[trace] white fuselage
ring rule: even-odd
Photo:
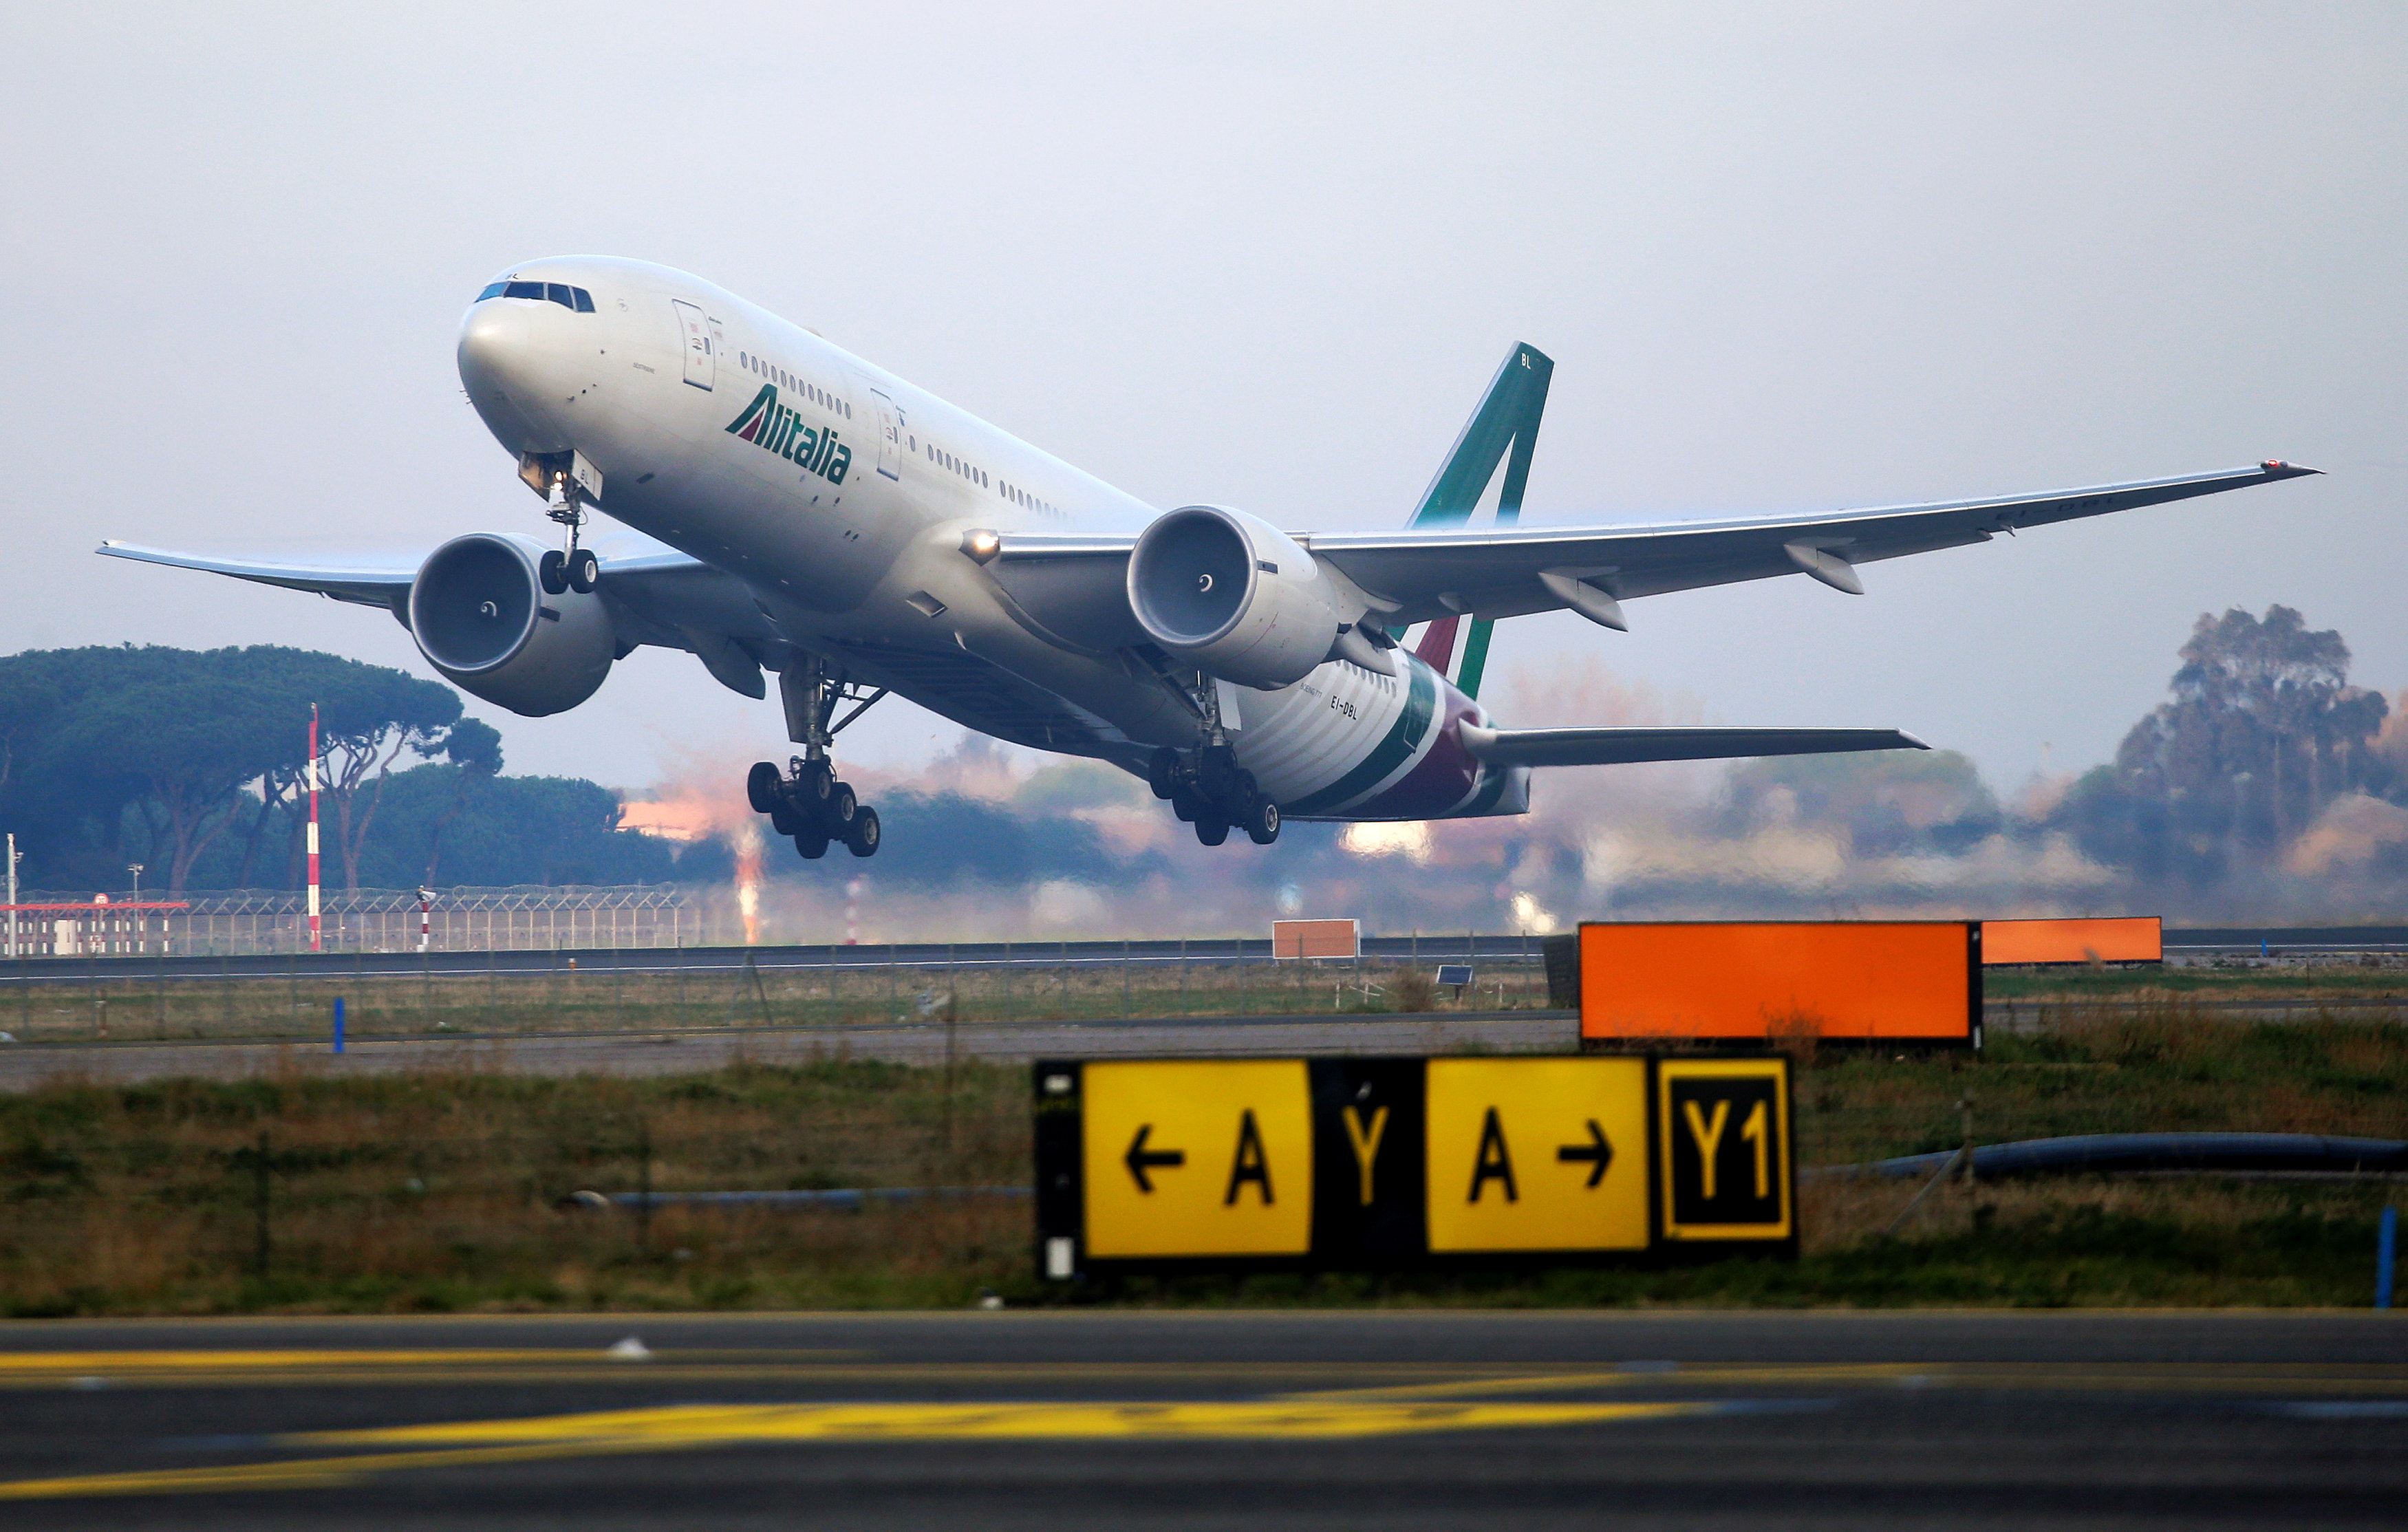
[[[735,578],[751,610],[730,610],[726,585],[696,591],[692,609],[657,601],[627,620],[657,633],[738,632],[773,669],[785,650],[810,650],[962,723],[1021,743],[1140,766],[1152,749],[1197,742],[1195,709],[1126,652],[1086,651],[1033,629],[986,567],[962,551],[967,532],[1134,535],[1157,509],[752,304],[675,270],[615,259],[567,258],[528,263],[504,279],[573,285],[592,294],[592,312],[537,297],[480,298],[465,319],[458,351],[463,384],[493,433],[515,454],[575,453],[601,474],[597,507],[613,519]],[[1394,677],[1334,660],[1279,691],[1218,688],[1238,758],[1293,818],[1410,819],[1523,811],[1526,772],[1478,766],[1463,750],[1455,726],[1485,713],[1426,665],[1398,650]]]

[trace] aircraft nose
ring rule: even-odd
[[[507,392],[517,379],[512,375],[523,365],[529,339],[525,309],[517,305],[497,301],[483,301],[472,308],[464,322],[457,346],[457,362],[463,382],[472,396],[488,392]]]
[[[542,400],[552,390],[547,386],[549,364],[535,334],[531,306],[497,299],[475,304],[464,322],[455,352],[459,373],[468,397],[495,437],[514,453],[549,452],[565,450],[560,431],[551,425]]]

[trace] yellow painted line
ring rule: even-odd
[[[1694,1414],[1713,1407],[1688,1403],[1534,1404],[1080,1403],[690,1406],[294,1435],[278,1439],[284,1446],[416,1446],[422,1450],[284,1460],[270,1463],[0,1482],[0,1500],[323,1487],[392,1471],[592,1455],[777,1442],[957,1439],[1340,1439],[1450,1431],[1546,1427]]]
[[[666,1447],[636,1442],[587,1442],[368,1454],[194,1468],[156,1470],[0,1482],[0,1501],[337,1486],[378,1472],[658,1450]]]
[[[1776,1366],[1698,1364],[1660,1370],[1641,1369],[1534,1374],[1505,1372],[1453,1381],[1319,1391],[1297,1396],[1308,1398],[1373,1400],[1458,1397],[1587,1389],[1810,1385],[1814,1386],[1919,1386],[2041,1391],[2206,1392],[2408,1396],[2408,1370],[2380,1364],[2159,1364],[2099,1370],[2096,1364],[1846,1364]]]
[[[1901,1364],[1837,1364],[1779,1367],[1684,1367],[1668,1370],[1641,1369],[1531,1374],[1502,1374],[1437,1382],[1324,1391],[1298,1396],[1311,1398],[1398,1399],[1457,1397],[1500,1393],[1601,1388],[1658,1387],[1670,1384],[1749,1384],[1884,1382],[1942,1370]]]
[[[303,1434],[280,1439],[290,1445],[333,1446],[627,1440],[677,1444],[879,1439],[1081,1439],[1188,1437],[1347,1438],[1424,1432],[1560,1425],[1694,1413],[1713,1407],[1695,1403],[1389,1403],[1291,1400],[1226,1402],[844,1403],[727,1406],[699,1405]]]

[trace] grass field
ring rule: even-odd
[[[869,964],[833,968],[632,974],[610,966],[409,978],[279,977],[163,981],[141,973],[138,959],[97,980],[79,977],[19,985],[0,999],[0,1025],[26,1042],[326,1038],[335,999],[344,998],[349,1038],[672,1030],[695,1027],[858,1025],[923,1019],[950,1009],[963,1023],[1272,1013],[1384,1013],[1402,1009],[1545,1008],[1548,993],[1537,960],[1484,961],[1479,981],[1460,997],[1400,968],[1234,962],[1220,956],[1189,961],[1097,965],[1025,960],[1014,965],[924,968]]]
[[[11,1314],[955,1305],[989,1288],[1017,1301],[1050,1301],[1030,1270],[1031,1211],[1025,1200],[963,1198],[853,1212],[663,1210],[651,1217],[558,1210],[568,1192],[796,1187],[1025,1185],[1030,1178],[1026,1071],[968,1064],[948,1072],[831,1058],[797,1067],[748,1066],[677,1079],[551,1079],[461,1072],[116,1086],[64,1083],[0,1100],[0,1311]],[[1138,1283],[1103,1297],[1125,1302],[1614,1303],[2363,1304],[2371,1299],[2374,1220],[2396,1183],[2093,1178],[1941,1191],[1890,1235],[1910,1183],[1811,1180],[1801,1194],[1803,1260],[1484,1279],[1315,1277]],[[1797,1077],[1800,1160],[1813,1167],[1954,1146],[1968,1099],[1979,1140],[2135,1129],[2252,1129],[2408,1137],[2408,1028],[2340,1016],[2257,1024],[2161,1002],[2057,1009],[2043,1031],[1998,1039],[1985,1060],[1820,1052]],[[263,1143],[267,1193],[265,1267],[259,1217]]]
[[[345,1000],[347,1035],[355,1038],[880,1024],[953,1013],[962,1023],[1279,1013],[1383,1013],[1426,1010],[1543,1009],[1549,1004],[1543,970],[1536,959],[1483,959],[1476,982],[1460,995],[1429,983],[1429,966],[1236,963],[1222,954],[1182,962],[1051,963],[1037,955],[1007,966],[912,967],[871,963],[843,967],[642,974],[603,966],[532,972],[372,978],[333,976],[163,981],[143,973],[136,958],[95,980],[83,974],[11,986],[0,998],[0,1027],[24,1042],[325,1038],[337,997]],[[1985,997],[2019,1010],[2094,1004],[2387,1002],[2408,1016],[2408,964],[2004,970],[1985,975]]]

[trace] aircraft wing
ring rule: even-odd
[[[597,545],[603,580],[599,590],[609,606],[616,633],[624,646],[651,645],[694,651],[721,682],[750,697],[767,694],[757,655],[776,637],[739,581],[705,563],[646,539],[621,537],[616,548]],[[423,555],[403,554],[334,562],[190,553],[109,540],[97,550],[102,555],[213,573],[385,609],[407,626],[409,592]]]
[[[418,567],[417,561],[387,564],[365,561],[337,565],[218,557],[185,553],[112,540],[102,542],[97,551],[103,555],[170,566],[206,571],[284,588],[314,593],[350,603],[385,608],[398,615],[405,614],[408,593]]]
[[[1930,748],[1916,737],[1898,730],[1730,727],[1582,727],[1502,730],[1465,723],[1459,729],[1465,748],[1478,760],[1506,766],[1554,766],[1756,757],[1776,755]]]
[[[2100,515],[2309,475],[2317,471],[2270,460],[2251,468],[2024,495],[1789,516],[1570,528],[1518,525],[1481,529],[1317,535],[1299,540],[1373,596],[1397,603],[1386,621],[1393,629],[1461,611],[1497,618],[1565,608],[1618,626],[1620,599],[1802,572],[1858,594],[1855,565],[1989,540],[1999,533]]]

